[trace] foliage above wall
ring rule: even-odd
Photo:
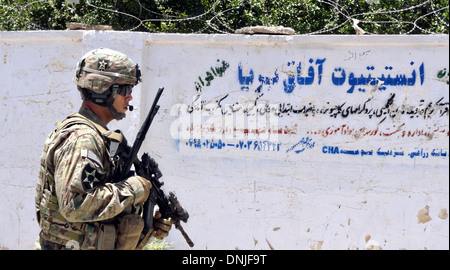
[[[448,34],[449,10],[449,0],[413,0],[409,1],[391,0],[283,0],[181,0],[119,0],[115,1],[83,0],[64,1],[60,0],[0,0],[0,29],[9,31],[22,30],[59,30],[66,29],[69,22],[76,22],[88,25],[109,25],[115,30],[176,33],[233,33],[242,27],[259,25],[270,26],[283,26],[293,28],[297,34],[356,34],[355,29],[361,29],[368,34]]]

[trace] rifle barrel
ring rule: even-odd
[[[137,157],[137,153],[138,153],[147,133],[150,126],[159,108],[157,104],[164,89],[164,87],[160,87],[156,95],[152,105],[148,114],[142,126],[137,135],[130,152],[129,157],[126,162],[122,170],[121,174],[120,181],[125,179],[129,174],[132,165]]]

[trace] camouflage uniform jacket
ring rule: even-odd
[[[111,222],[126,209],[130,209],[138,203],[144,201],[148,195],[144,188],[145,184],[137,177],[133,176],[121,182],[111,183],[110,179],[114,168],[114,163],[109,154],[109,139],[105,134],[112,134],[91,111],[81,108],[79,114],[72,114],[67,118],[47,137],[41,159],[41,164],[36,189],[36,209],[37,219],[42,230],[41,235],[48,241],[64,245],[71,240],[78,242],[81,248],[95,248],[96,234],[102,222]]]

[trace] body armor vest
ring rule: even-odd
[[[48,166],[49,159],[53,158],[54,152],[60,143],[69,137],[71,131],[64,130],[72,125],[79,124],[86,125],[97,131],[104,138],[104,143],[115,142],[115,144],[122,142],[122,135],[108,130],[79,114],[72,114],[65,120],[48,136],[41,159],[41,167],[39,173],[39,180],[36,187],[36,208],[37,220],[42,230],[41,237],[45,240],[63,246],[82,249],[94,249],[98,248],[98,240],[99,231],[104,229],[103,224],[109,221],[95,222],[68,222],[59,212],[59,205],[55,190],[54,173]],[[110,158],[111,164],[111,172],[114,168],[114,163],[113,158]],[[89,156],[89,152],[82,153],[82,157],[84,154],[86,158],[94,158]],[[106,244],[114,248],[114,242],[108,243]],[[108,239],[103,240],[108,241]]]

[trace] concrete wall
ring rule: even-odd
[[[165,190],[175,192],[190,214],[189,222],[183,225],[198,249],[449,249],[449,243],[449,96],[448,77],[449,67],[448,36],[294,36],[172,35],[121,32],[77,31],[47,31],[43,32],[0,32],[0,102],[2,110],[0,144],[0,248],[30,249],[39,231],[34,215],[34,189],[43,142],[56,121],[77,110],[81,103],[72,78],[76,63],[85,52],[98,47],[107,47],[125,52],[142,66],[143,81],[133,93],[135,110],[122,121],[111,123],[110,129],[120,128],[132,142],[152,102],[158,87],[166,87],[160,102],[161,108],[143,146],[157,161],[164,175]],[[178,231],[173,230],[167,238],[174,249],[189,249]]]

